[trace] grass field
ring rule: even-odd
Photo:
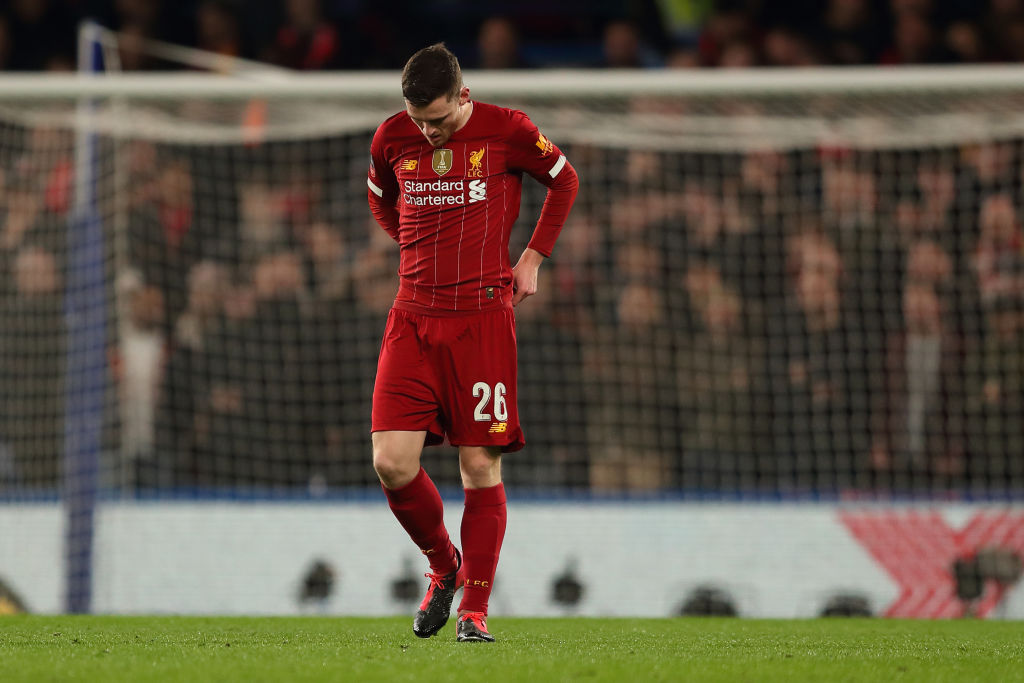
[[[722,619],[557,619],[491,618],[488,626],[500,641],[494,644],[456,644],[452,620],[436,638],[421,641],[411,634],[409,618],[326,618],[58,617],[0,616],[0,681],[145,681],[415,681],[427,683],[449,680],[498,682],[505,681],[856,681],[1024,681],[1024,623],[967,621],[825,620],[781,621]]]

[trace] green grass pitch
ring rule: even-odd
[[[498,643],[454,643],[454,619],[434,639],[420,640],[411,634],[409,618],[204,618],[194,617],[0,616],[0,680],[6,683],[62,681],[183,681],[413,681],[428,683],[451,680],[499,682],[506,681],[784,681],[1024,681],[1024,623],[985,621],[812,620],[525,618],[492,617],[488,624]]]

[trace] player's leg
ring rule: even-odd
[[[486,626],[489,599],[506,527],[506,501],[504,487],[501,481],[501,452],[499,447],[461,446],[459,450],[461,475],[465,492],[465,505],[461,527],[466,582],[459,610],[457,637],[459,641],[494,641]]]
[[[443,520],[443,503],[437,488],[420,464],[420,456],[427,432],[382,431],[373,433],[373,461],[392,512],[413,541],[428,558],[432,570],[425,575],[431,581],[414,619],[413,630],[417,636],[425,638],[435,634],[447,623],[455,593],[461,584],[461,556],[451,542]]]
[[[431,570],[426,576],[431,579],[426,595],[415,618],[413,629],[417,636],[428,637],[436,633],[447,622],[455,592],[459,585],[461,559],[449,536],[443,520],[443,503],[437,488],[420,465],[420,455],[428,435],[436,438],[437,401],[425,377],[420,374],[424,365],[419,338],[419,319],[393,310],[385,332],[374,390],[372,419],[373,463],[393,513],[413,541],[428,558]]]
[[[455,573],[459,566],[458,552],[451,542],[443,521],[443,502],[435,485],[420,464],[420,456],[426,432],[383,431],[373,433],[374,464],[392,512],[413,541],[428,558],[432,573],[442,576]]]

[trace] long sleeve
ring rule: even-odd
[[[509,166],[526,172],[549,189],[538,221],[528,246],[546,256],[550,256],[577,194],[579,183],[577,174],[560,149],[541,133],[524,113],[516,111],[512,122],[516,129],[510,137]]]
[[[367,179],[368,190],[367,194],[370,210],[376,220],[387,233],[397,242],[399,241],[399,214],[397,203],[399,192],[396,178],[384,151],[381,139],[381,132],[379,128],[371,144],[371,156]]]
[[[579,183],[578,177],[574,169],[562,154],[552,171],[556,172],[548,188],[548,192],[538,221],[528,246],[547,257],[551,255],[558,236],[568,216],[578,191]]]

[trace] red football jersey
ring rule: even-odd
[[[523,171],[548,187],[549,193],[529,246],[548,257],[574,200],[578,185],[577,175],[560,150],[521,112],[475,101],[469,120],[442,148],[435,149],[404,111],[381,123],[372,141],[367,195],[375,218],[401,246],[400,284],[394,307],[415,312],[469,313],[508,305],[512,297],[512,271],[509,252],[510,231],[519,214]]]

